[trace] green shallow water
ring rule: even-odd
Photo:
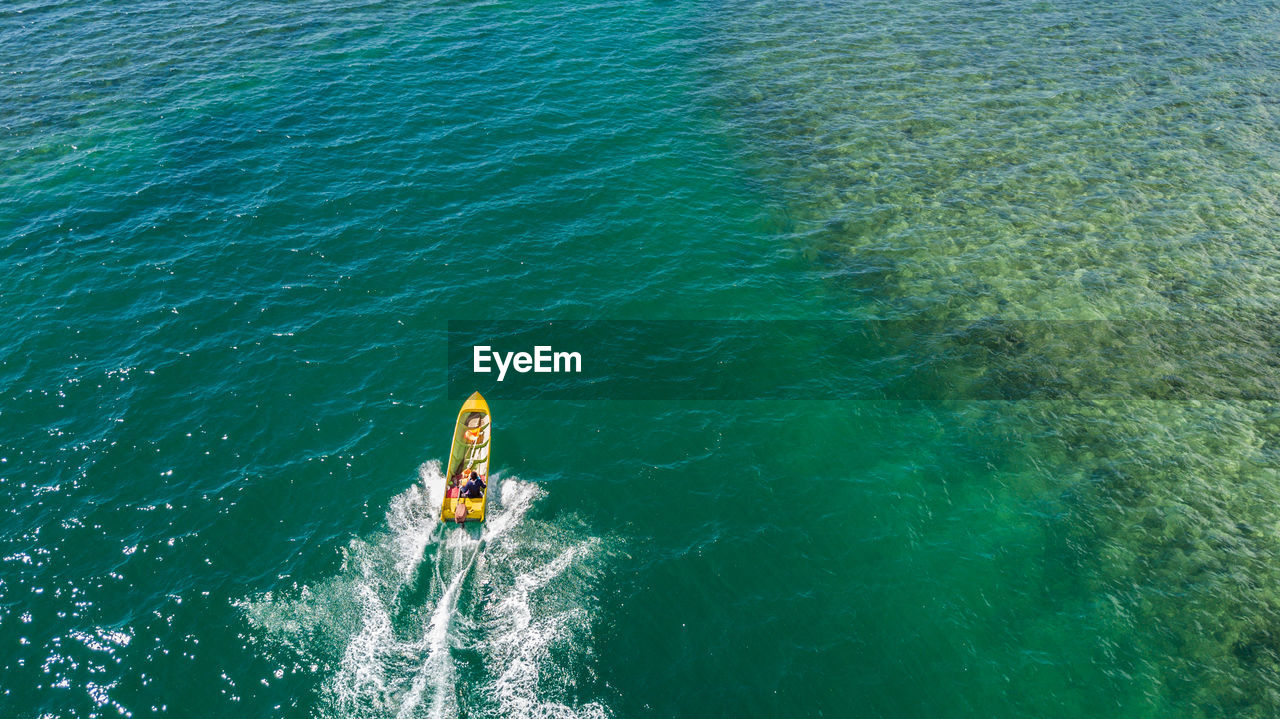
[[[1273,716],[1280,706],[1280,597],[1276,596],[1280,417],[1272,401],[1208,400],[1275,373],[1273,348],[1241,341],[1274,324],[1278,270],[1276,8],[1265,5],[1147,2],[1122,10],[1105,4],[625,3],[90,3],[20,2],[0,8],[0,427],[0,646],[4,646],[0,707],[13,716],[845,716]],[[1026,376],[984,376],[981,365],[954,368],[951,385],[1033,397],[1021,402],[548,402],[489,396],[496,418],[496,510],[484,528],[447,531],[432,516],[456,402],[445,399],[448,319],[917,319],[936,327],[982,319],[1191,321],[1184,357],[1230,337],[1236,375],[1180,373],[1162,330],[1129,346],[1063,356],[1081,324],[1044,322],[991,348],[1018,355]],[[1101,373],[1136,399],[1069,402],[1035,397],[1043,365],[1068,387]],[[1150,400],[1152,373],[1189,400]]]

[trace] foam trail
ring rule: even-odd
[[[390,615],[385,605],[368,584],[357,587],[361,599],[362,621],[360,630],[347,645],[341,664],[342,669],[335,679],[335,686],[342,687],[340,703],[352,710],[359,704],[362,697],[371,697],[377,705],[387,693],[387,684],[381,655],[385,647],[393,642],[393,633]]]
[[[387,513],[388,527],[399,551],[397,568],[404,579],[408,579],[422,561],[426,547],[434,536],[443,494],[444,477],[440,462],[434,460],[419,466],[418,471],[419,481],[403,493],[393,498]]]
[[[539,493],[537,485],[513,480],[496,484],[494,497],[502,510],[486,525],[483,539],[488,542],[493,542],[502,536],[513,526],[519,523]]]
[[[495,476],[490,488],[489,516],[481,527],[443,527],[437,518],[445,480],[440,462],[427,462],[417,469],[419,481],[389,501],[384,532],[350,541],[339,574],[312,587],[302,586],[291,600],[267,595],[239,602],[251,624],[314,666],[330,656],[336,670],[323,684],[316,716],[389,719],[442,718],[460,715],[463,701],[479,701],[464,711],[484,716],[603,717],[609,713],[598,703],[575,708],[538,696],[540,675],[569,671],[548,651],[553,643],[589,641],[590,600],[585,581],[573,569],[591,555],[601,540],[575,538],[559,525],[525,520],[528,512],[543,491],[535,484]],[[453,644],[465,642],[480,658],[467,685],[460,687]],[[474,576],[485,605],[458,607]],[[580,662],[588,653],[571,652],[569,662]],[[459,628],[474,634],[471,639],[459,634]]]
[[[395,639],[389,603],[414,575],[434,534],[437,524],[439,500],[436,495],[443,496],[444,474],[438,461],[429,461],[418,468],[419,482],[391,500],[386,517],[389,532],[386,539],[371,546],[354,539],[348,553],[348,562],[354,557],[359,578],[353,587],[359,599],[361,619],[360,628],[347,644],[337,673],[329,685],[340,711],[356,713],[365,707],[378,711],[393,703],[394,683],[387,680],[386,667],[404,649]],[[394,572],[389,574],[380,570],[388,548],[394,548]]]
[[[487,642],[489,662],[499,668],[499,674],[491,690],[502,717],[548,717],[552,718],[607,717],[608,713],[602,705],[592,702],[578,709],[558,702],[540,699],[537,695],[539,678],[551,644],[571,636],[575,628],[585,627],[589,622],[586,609],[578,603],[558,612],[544,610],[538,614],[543,618],[534,621],[533,597],[575,563],[592,552],[598,543],[597,539],[591,538],[566,549],[549,562],[517,576],[510,591],[494,607],[496,622],[504,628]]]
[[[418,467],[419,482],[391,499],[386,514],[387,530],[368,539],[354,538],[345,549],[342,567],[337,575],[313,587],[302,586],[294,599],[279,599],[268,593],[256,599],[237,602],[253,625],[280,644],[309,659],[328,654],[334,644],[341,648],[336,672],[323,686],[328,712],[340,716],[385,716],[403,682],[396,674],[393,666],[404,661],[404,654],[416,650],[396,640],[394,627],[399,594],[414,580],[428,545],[437,538],[438,511],[444,480],[440,463],[433,460]]]
[[[496,504],[495,511],[487,518],[479,541],[461,531],[453,533],[445,549],[463,548],[468,552],[460,567],[455,570],[444,593],[435,608],[421,643],[427,657],[415,676],[405,703],[397,714],[397,719],[407,719],[413,716],[424,693],[430,687],[431,704],[428,715],[434,719],[456,713],[455,671],[448,649],[448,632],[450,620],[455,614],[457,598],[464,581],[471,571],[484,543],[494,541],[519,523],[538,494],[536,486],[514,480],[503,482],[496,477],[490,489],[490,500]]]
[[[451,536],[446,548],[470,550],[462,565],[453,575],[445,591],[436,604],[425,632],[417,647],[427,656],[415,675],[408,694],[396,715],[397,719],[407,719],[413,716],[429,683],[432,688],[432,703],[430,713],[431,717],[443,717],[448,709],[456,709],[454,689],[454,669],[448,650],[448,631],[450,619],[454,611],[458,594],[463,582],[473,565],[480,546],[479,541],[466,541],[471,538],[462,532],[458,532]]]

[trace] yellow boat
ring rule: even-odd
[[[457,417],[446,475],[446,490],[442,505],[441,520],[463,522],[469,520],[483,521],[485,516],[485,506],[487,499],[487,486],[490,474],[491,419],[488,405],[479,392],[475,392],[464,403]],[[473,469],[487,485],[481,498],[459,498],[459,491]],[[461,511],[465,507],[465,516]]]

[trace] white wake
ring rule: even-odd
[[[536,485],[513,478],[493,477],[486,522],[459,527],[438,522],[444,479],[439,461],[420,466],[418,482],[389,502],[384,532],[350,541],[338,575],[282,596],[264,595],[239,602],[251,626],[269,643],[297,654],[300,663],[327,673],[315,714],[324,717],[446,718],[460,715],[515,717],[607,717],[607,708],[599,702],[576,708],[558,700],[557,686],[542,686],[546,673],[560,678],[580,668],[556,664],[587,661],[594,606],[582,566],[592,561],[601,543],[597,538],[571,536],[548,523],[525,519],[542,492]],[[550,650],[560,643],[572,651],[554,653]],[[455,657],[460,650],[468,657],[460,667]]]

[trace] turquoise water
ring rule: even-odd
[[[1275,377],[1272,347],[1238,341],[1273,323],[1280,294],[1277,8],[1256,4],[854,3],[233,3],[10,3],[0,10],[0,490],[7,510],[0,521],[0,709],[13,716],[573,716],[1268,717],[1280,710],[1279,410],[1271,400],[1221,401],[1223,382],[1163,366],[1161,340],[1067,355],[1077,324],[1046,322],[992,350],[1023,355],[1028,377],[984,376],[982,365],[955,367],[952,384],[1035,395],[1038,365],[1064,367],[1068,387],[1103,370],[1125,400],[992,402],[546,402],[489,396],[497,422],[495,508],[484,528],[444,529],[432,515],[457,404],[446,396],[445,323],[460,319],[909,319],[944,325],[982,319],[1192,321],[1184,352],[1234,338],[1232,387]],[[1151,400],[1152,375],[1193,399]]]

